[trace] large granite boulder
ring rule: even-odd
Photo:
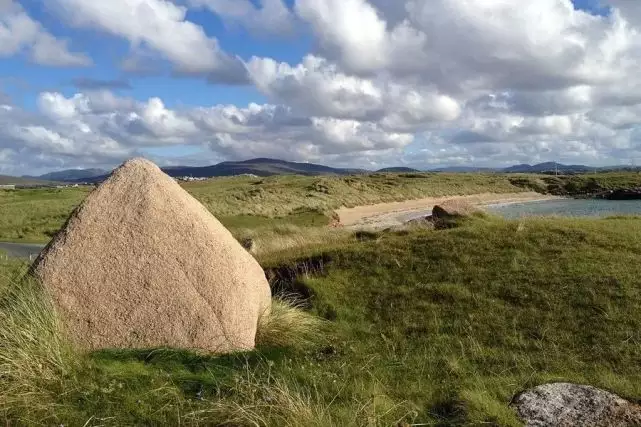
[[[259,317],[270,311],[271,292],[263,270],[253,257],[237,242],[231,234],[208,210],[151,162],[141,159],[133,159],[122,165],[75,210],[65,225],[32,265],[32,272],[42,283],[52,298],[62,317],[66,329],[75,343],[86,349],[172,347],[220,352],[253,349]]]

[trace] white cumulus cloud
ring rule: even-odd
[[[438,93],[434,88],[404,85],[385,78],[377,78],[369,79],[343,73],[333,64],[322,58],[307,55],[302,63],[294,67],[284,63],[278,63],[268,58],[253,58],[247,65],[251,79],[258,89],[274,100],[296,107],[310,115],[367,121],[375,121],[388,128],[408,130],[439,121],[450,121],[457,118],[461,110],[459,103],[451,97]]]
[[[26,112],[5,97],[0,113],[0,165],[23,165],[31,157],[36,168],[64,164],[112,164],[131,154],[161,148],[178,152],[185,146],[203,162],[259,156],[325,162],[346,166],[386,166],[398,164],[420,167],[447,165],[496,165],[553,160],[594,164],[615,164],[641,160],[641,8],[636,0],[603,0],[604,9],[597,13],[579,9],[571,0],[504,1],[490,0],[296,0],[292,3],[281,0],[114,0],[108,1],[52,0],[53,9],[73,28],[105,34],[128,41],[131,48],[121,66],[139,75],[131,78],[132,93],[136,95],[136,82],[158,69],[158,63],[183,77],[192,77],[195,93],[200,83],[245,84],[236,103],[217,104],[218,99],[184,96],[197,105],[174,107],[172,94],[161,87],[143,99],[118,96],[108,91],[86,91],[71,95],[55,87],[37,95],[38,112]],[[70,40],[57,39],[12,1],[0,0],[0,56],[25,52],[32,60],[48,65],[80,63],[89,59],[69,51]],[[213,14],[224,23],[225,37],[209,24]],[[241,33],[248,45],[226,43]],[[105,76],[105,82],[116,82],[119,76]],[[226,88],[221,91],[227,101],[231,92]]]
[[[84,54],[69,51],[68,40],[58,39],[48,32],[41,24],[30,17],[20,5],[10,0],[2,0],[0,4],[0,58],[12,56],[25,51],[32,61],[41,65],[59,67],[84,67],[92,64],[91,59]]]
[[[202,27],[186,19],[187,8],[173,3],[167,0],[112,0],[108,1],[64,0],[52,0],[57,5],[59,13],[73,25],[86,28],[98,29],[129,40],[133,48],[143,47],[154,50],[175,65],[179,73],[212,74],[222,81],[233,81],[239,79],[238,72],[242,73],[243,69],[239,61],[222,51],[217,40],[208,36]]]
[[[249,0],[188,0],[189,4],[194,7],[204,7],[222,18],[228,23],[234,25],[240,25],[247,29],[260,35],[264,33],[285,36],[293,33],[295,25],[294,16],[282,0],[261,0],[258,7]]]

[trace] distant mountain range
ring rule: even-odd
[[[49,173],[37,177],[31,176],[23,176],[24,178],[45,180],[50,181],[60,181],[64,182],[75,181],[79,181],[104,175],[108,175],[110,171],[102,169],[71,169]]]
[[[324,175],[328,174],[347,175],[368,172],[362,169],[353,169],[335,168],[327,166],[309,163],[298,163],[275,159],[260,158],[250,160],[233,162],[229,161],[210,166],[200,167],[192,167],[180,166],[163,168],[164,172],[173,177],[191,176],[196,178],[239,175],[242,174],[251,174],[259,176],[284,175],[289,174],[312,175]]]
[[[420,170],[412,168],[404,167],[391,167],[387,168],[384,168],[377,171],[377,172],[382,173],[412,173],[421,172]]]
[[[570,173],[578,173],[594,171],[596,168],[583,165],[566,165],[554,162],[547,162],[534,165],[524,164],[517,165],[502,169],[502,172],[509,173],[540,173],[547,172]]]
[[[43,180],[42,179],[25,177],[17,177],[5,175],[0,175],[0,185],[16,185],[20,186],[39,185],[51,185],[55,184],[55,182]]]
[[[570,174],[585,173],[597,171],[622,170],[626,169],[631,170],[637,170],[640,168],[622,165],[605,167],[594,167],[583,165],[569,165],[553,162],[546,162],[533,165],[527,164],[521,164],[503,168],[458,167],[449,167],[430,170],[434,172],[454,172],[458,173],[465,172],[485,172],[508,173],[549,173]]]
[[[378,172],[383,173],[416,173],[422,170],[406,167],[392,167],[373,171],[361,169],[337,168],[311,163],[300,163],[268,158],[259,158],[243,161],[229,161],[210,166],[198,167],[180,166],[164,167],[163,171],[173,177],[184,177],[203,178],[249,174],[260,176],[295,174],[312,176],[319,175],[343,175]],[[610,170],[625,169],[625,166],[620,166],[597,168],[581,165],[566,165],[554,162],[547,162],[533,165],[525,164],[516,165],[505,168],[453,167],[448,167],[428,170],[432,172],[461,173],[469,172],[530,173],[558,173],[562,174],[591,172],[595,170]],[[91,183],[103,181],[111,171],[100,169],[71,169],[46,174],[39,176],[25,176],[21,178],[7,177],[0,177],[0,183],[11,183],[23,184],[27,181],[33,183],[47,181],[74,183],[86,182]]]
[[[199,167],[179,166],[174,166],[162,168],[164,172],[173,177],[183,177],[204,178],[250,174],[263,177],[265,176],[295,174],[304,175],[346,175],[371,172],[363,169],[334,168],[327,166],[309,163],[298,163],[275,159],[259,158],[243,161],[227,161],[215,165]],[[50,173],[36,177],[24,177],[46,180],[53,180],[73,183],[86,182],[90,183],[103,181],[111,172],[99,169],[71,169],[62,171]]]

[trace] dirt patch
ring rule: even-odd
[[[324,254],[308,258],[294,261],[285,265],[278,266],[265,269],[265,274],[269,282],[273,294],[295,299],[307,308],[311,308],[314,294],[312,290],[304,283],[304,279],[313,276],[321,276],[325,274],[326,268],[331,262],[331,258]]]

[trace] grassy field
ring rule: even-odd
[[[89,192],[85,189],[36,189],[0,190],[0,241],[46,242],[55,234],[64,223],[75,206],[79,204]]]
[[[302,211],[314,210],[325,212],[343,206],[347,207],[385,202],[398,201],[422,197],[481,193],[485,192],[508,193],[521,191],[511,183],[507,176],[488,174],[445,174],[421,173],[419,174],[376,174],[339,177],[329,176],[322,177],[278,176],[256,180],[249,179],[229,178],[185,185],[186,189],[206,206],[216,215],[225,216],[244,214],[272,216],[283,216]]]
[[[259,260],[278,288],[308,296],[306,313],[279,304],[272,319],[262,325],[256,352],[217,357],[176,350],[104,351],[82,356],[66,343],[52,310],[35,285],[17,280],[23,267],[15,263],[1,265],[4,295],[0,311],[0,414],[9,424],[60,425],[161,425],[301,426],[520,425],[509,405],[512,396],[525,388],[549,381],[569,381],[597,385],[634,400],[641,399],[641,239],[641,218],[582,219],[530,219],[516,222],[486,216],[462,221],[459,227],[444,231],[419,229],[387,233],[336,234],[295,248],[273,248],[260,253]]]
[[[269,227],[276,225],[316,226],[328,224],[333,210],[341,206],[353,206],[434,196],[461,195],[489,192],[494,193],[510,193],[535,190],[542,193],[565,194],[582,194],[591,189],[641,186],[641,173],[606,173],[595,175],[560,177],[540,175],[460,174],[414,173],[410,174],[373,174],[369,175],[309,177],[297,176],[278,176],[256,179],[242,177],[213,179],[201,182],[183,184],[185,189],[200,201],[228,227],[233,229]],[[7,191],[0,190],[0,241],[45,242],[58,230],[75,206],[88,194],[89,188],[69,188]]]

